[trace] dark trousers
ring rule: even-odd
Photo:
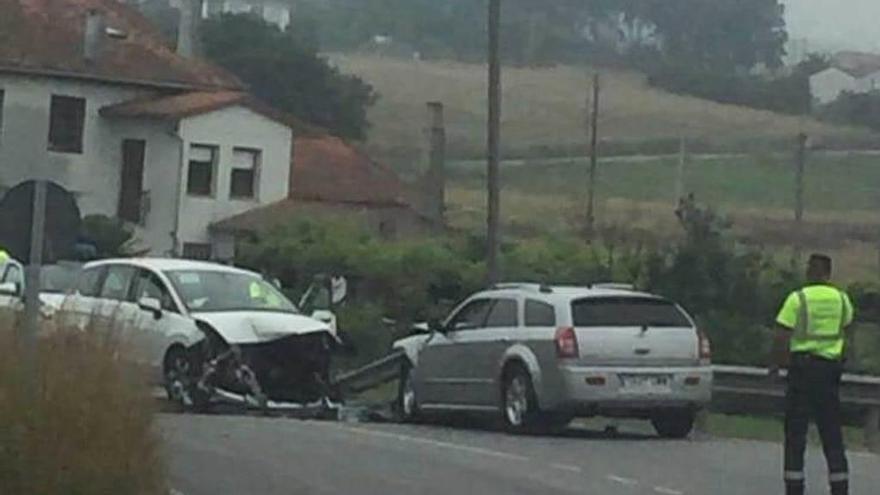
[[[787,495],[803,495],[805,491],[805,478],[804,463],[809,422],[811,418],[815,420],[820,435],[829,473],[829,479],[832,495],[846,495],[848,491],[848,465],[842,433],[839,391],[843,365],[839,362],[822,359],[809,355],[793,354],[789,371],[786,398],[785,437],[785,482]]]

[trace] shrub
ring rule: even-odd
[[[0,485],[4,494],[75,494],[122,493],[140,495],[166,493],[164,464],[161,459],[159,440],[153,428],[154,403],[141,370],[120,361],[120,344],[105,332],[95,329],[84,332],[57,332],[40,339],[36,346],[33,363],[27,366],[22,342],[19,338],[12,318],[0,316],[0,346],[3,350],[0,368]]]

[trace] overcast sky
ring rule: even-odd
[[[789,32],[791,39],[806,38],[810,40],[810,50],[845,49],[863,50],[880,52],[880,0],[781,0],[786,6]]]

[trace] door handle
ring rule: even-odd
[[[636,355],[638,355],[643,356],[648,354],[652,351],[651,350],[647,348],[638,348],[634,351]]]

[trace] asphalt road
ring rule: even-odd
[[[175,492],[184,495],[312,495],[474,494],[485,495],[539,494],[586,494],[609,495],[650,494],[685,494],[752,495],[781,493],[781,446],[771,443],[722,439],[668,441],[637,434],[606,435],[602,432],[574,429],[555,437],[517,437],[494,431],[431,426],[340,423],[229,416],[162,415],[159,420],[170,458],[171,481]],[[880,484],[880,457],[863,453],[851,454],[854,495],[873,495]],[[809,451],[809,494],[827,493],[824,464],[820,451]]]

